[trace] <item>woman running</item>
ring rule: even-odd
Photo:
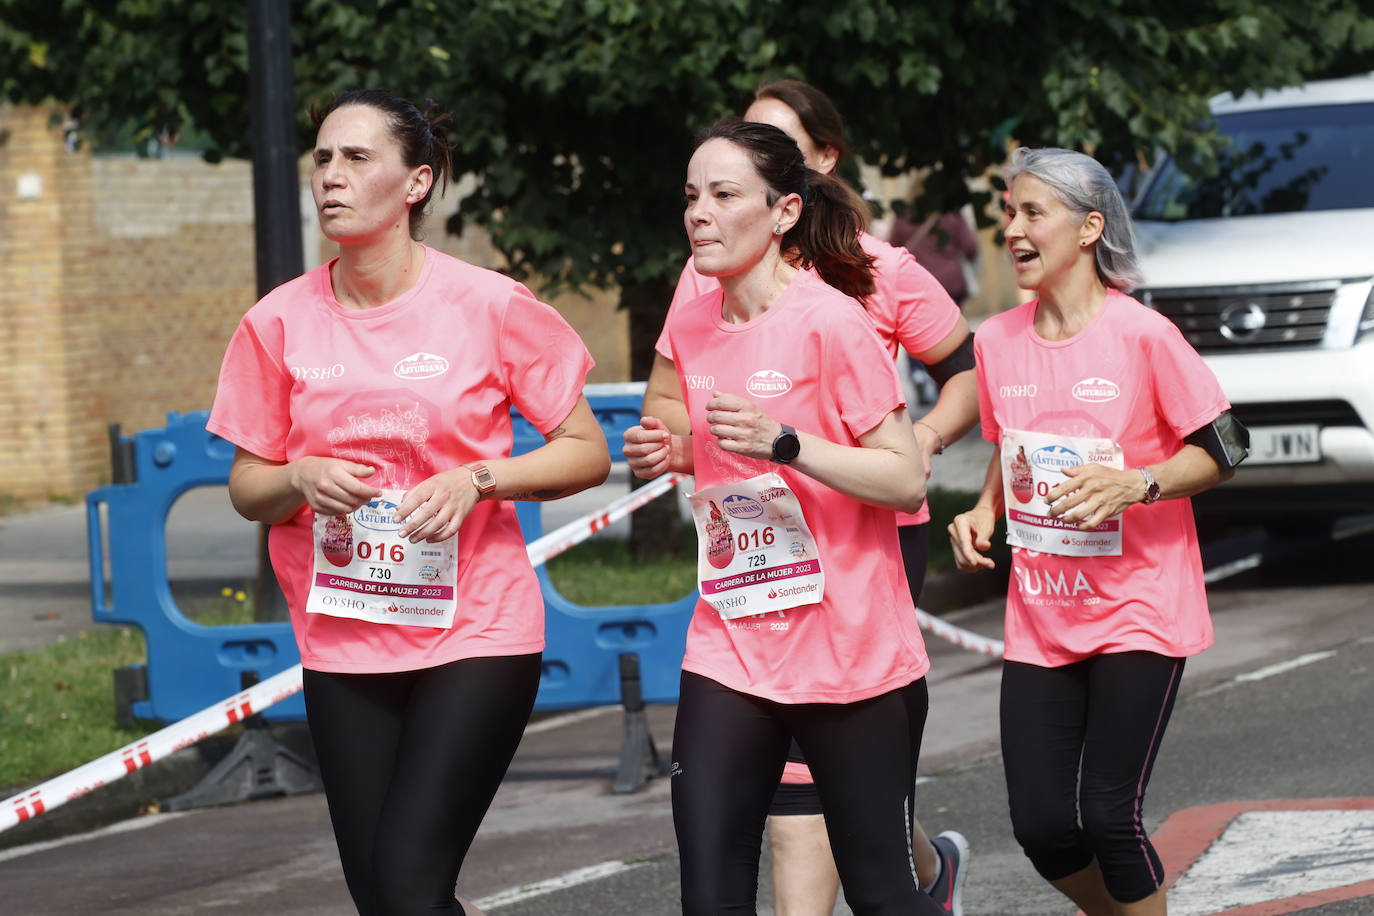
[[[1021,288],[1037,292],[1036,299],[986,321],[976,339],[983,435],[998,445],[977,505],[948,526],[957,563],[968,571],[994,566],[986,555],[995,521],[1005,513],[1013,553],[1001,699],[1001,737],[1014,834],[1037,871],[1090,916],[1165,914],[1164,869],[1143,828],[1143,799],[1187,658],[1208,648],[1213,638],[1189,497],[1227,478],[1245,452],[1218,381],[1172,323],[1123,293],[1139,282],[1132,227],[1121,196],[1106,169],[1086,155],[1066,150],[1022,148],[1012,157],[1006,238]]]
[[[860,245],[873,260],[874,290],[862,304],[893,359],[901,346],[924,365],[940,386],[940,399],[911,426],[929,470],[935,457],[977,425],[978,408],[972,339],[968,324],[945,289],[905,248],[892,246],[860,230]],[[794,741],[789,753],[789,762],[770,809],[768,832],[773,859],[774,906],[778,916],[830,916],[840,889],[816,789],[803,755]],[[808,168],[832,176],[847,154],[843,119],[831,100],[815,86],[796,80],[781,80],[759,86],[744,114],[745,120],[771,124],[787,133],[797,144]],[[953,916],[962,914],[962,888],[967,875],[968,845],[962,834],[950,829],[931,841],[917,819],[913,819],[913,858],[922,887]],[[646,393],[644,413],[663,419],[675,433],[689,431],[666,331],[660,338]],[[925,504],[915,513],[897,512],[898,535],[908,587],[914,604],[919,604],[929,553],[929,509]],[[681,273],[670,311],[719,287],[719,281],[700,272],[690,258]]]
[[[557,313],[510,279],[449,257],[415,241],[435,186],[450,174],[449,145],[441,125],[447,116],[379,89],[345,93],[314,118],[317,129],[312,188],[323,234],[340,245],[337,259],[271,292],[246,314],[228,347],[208,428],[238,446],[228,485],[234,505],[246,518],[269,523],[272,564],[285,592],[303,665],[306,708],[347,886],[360,913],[477,913],[456,900],[455,885],[463,860],[519,742],[538,690],[544,641],[542,600],[510,499],[554,499],[601,483],[610,471],[607,444],[581,390],[592,360],[576,334]],[[547,445],[512,458],[511,405],[544,432]]]
[[[624,451],[636,475],[650,478],[671,469],[696,475],[702,597],[689,630],[673,749],[673,809],[681,859],[684,914],[753,912],[765,819],[795,736],[813,771],[847,901],[857,914],[939,913],[941,909],[919,889],[911,859],[911,818],[916,766],[927,705],[924,677],[928,663],[899,560],[894,510],[915,511],[923,502],[926,476],[891,359],[856,298],[873,294],[872,260],[857,238],[863,205],[843,182],[807,168],[795,141],[773,126],[728,118],[706,131],[687,169],[685,222],[697,270],[719,281],[720,287],[674,309],[665,330],[691,434],[678,436],[652,415],[627,432]]]

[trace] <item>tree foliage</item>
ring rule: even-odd
[[[516,276],[533,272],[573,285],[611,285],[658,294],[675,278],[686,252],[681,225],[681,179],[696,128],[737,108],[744,93],[761,80],[786,76],[808,79],[829,93],[845,114],[856,153],[892,174],[919,167],[930,172],[922,208],[950,208],[969,199],[968,180],[1003,161],[1008,141],[1087,149],[1116,171],[1163,148],[1211,161],[1218,148],[1205,131],[1207,98],[1216,92],[1271,88],[1329,72],[1374,69],[1374,0],[925,0],[466,0],[292,0],[295,77],[302,110],[302,150],[310,141],[304,103],[361,85],[388,85],[412,97],[432,96],[453,110],[458,170],[479,176],[477,191],[463,202],[462,217],[486,225]],[[171,133],[192,122],[228,156],[251,153],[243,5],[211,0],[0,0],[0,49],[9,63],[0,78],[0,94],[14,101],[66,102],[91,137],[132,121],[144,135]],[[655,318],[665,303],[645,302]]]

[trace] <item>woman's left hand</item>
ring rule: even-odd
[[[706,417],[709,431],[716,439],[722,450],[762,460],[771,460],[773,453],[773,443],[781,431],[781,424],[763,412],[752,402],[742,397],[715,391],[712,398],[706,404]]]
[[[467,466],[460,466],[431,477],[407,491],[396,511],[396,517],[406,520],[398,535],[415,543],[423,540],[433,543],[443,541],[455,536],[464,521],[478,501],[479,494],[472,480],[472,472]]]
[[[1045,498],[1051,506],[1048,514],[1052,517],[1062,517],[1064,521],[1074,523],[1079,530],[1091,530],[1109,518],[1122,512],[1128,507],[1141,501],[1145,487],[1143,476],[1135,469],[1117,470],[1093,463],[1064,468],[1063,473],[1069,479],[1050,490]]]

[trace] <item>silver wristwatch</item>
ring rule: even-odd
[[[1150,471],[1143,466],[1136,469],[1141,473],[1145,480],[1146,484],[1146,492],[1142,502],[1143,505],[1148,505],[1157,501],[1161,495],[1161,489],[1158,483]]]

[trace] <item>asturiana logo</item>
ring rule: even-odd
[[[446,359],[440,356],[423,352],[417,352],[398,361],[393,368],[393,374],[402,379],[425,379],[438,376],[448,371],[450,363]]]
[[[731,494],[723,499],[722,504],[724,509],[730,516],[743,519],[750,519],[762,516],[764,512],[762,505],[752,498],[738,494]]]
[[[1035,450],[1032,454],[1031,462],[1037,467],[1047,470],[1057,472],[1061,471],[1065,468],[1080,465],[1084,463],[1081,457],[1071,449],[1061,445],[1052,445]]]
[[[397,531],[404,523],[394,515],[398,505],[387,500],[379,498],[364,505],[354,512],[353,517],[357,523],[372,530],[384,532]]]
[[[769,398],[783,395],[792,389],[792,382],[788,377],[774,370],[760,370],[749,377],[745,386],[747,392],[757,397],[764,398]]]
[[[1110,380],[1098,377],[1091,377],[1082,380],[1075,384],[1071,392],[1074,398],[1087,402],[1105,402],[1113,400],[1120,396],[1121,391],[1118,385]]]

